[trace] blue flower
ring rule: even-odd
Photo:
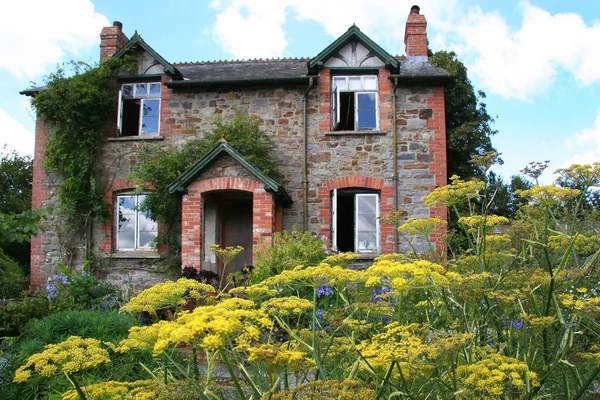
[[[390,292],[391,291],[389,288],[383,287],[379,290],[373,288],[373,294],[370,301],[373,303],[377,303],[382,300],[380,296]]]
[[[323,285],[318,287],[317,286],[316,292],[318,297],[327,296],[334,294],[334,290],[329,286],[327,285]]]
[[[48,292],[46,297],[51,300],[52,299],[56,298],[58,295],[58,291],[55,285],[48,283],[46,286],[46,288],[47,292]]]
[[[389,323],[389,319],[388,317],[384,317],[383,316],[382,321],[384,324],[388,324]]]
[[[66,285],[70,284],[69,279],[66,275],[62,274],[58,274],[54,276],[54,280],[63,284]]]
[[[523,322],[515,320],[514,322],[513,320],[513,327],[518,330],[522,328],[523,326]]]
[[[316,311],[316,317],[320,319],[323,318],[324,314],[325,314],[325,310],[324,309],[320,309]]]
[[[83,272],[82,270],[82,276],[85,277],[90,277],[90,273],[88,271],[84,270]]]

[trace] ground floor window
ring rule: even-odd
[[[117,196],[116,235],[116,249],[122,251],[151,250],[158,231],[157,223],[150,218],[150,214],[146,211],[142,211],[142,207],[147,195],[126,194]]]
[[[371,253],[375,254],[380,252],[379,225],[379,193],[363,189],[353,188],[351,189],[336,189],[332,191],[332,246],[337,247],[339,251],[347,251],[359,253]]]

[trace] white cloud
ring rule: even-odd
[[[47,71],[48,67],[60,62],[67,53],[77,55],[80,49],[99,43],[99,34],[102,27],[110,24],[105,16],[94,11],[94,5],[88,0],[20,0],[3,2],[0,17],[0,55],[0,68],[5,68],[18,78],[32,78]]]
[[[600,69],[596,68],[600,61],[600,54],[597,50],[597,45],[600,41],[600,23],[595,23],[588,26],[580,15],[573,13],[564,13],[552,14],[527,2],[521,2],[519,6],[522,13],[521,26],[514,30],[498,12],[485,12],[479,7],[471,8],[465,18],[460,23],[446,30],[448,37],[443,40],[436,38],[436,44],[449,43],[460,51],[475,79],[482,84],[487,91],[509,98],[529,100],[535,95],[545,92],[552,84],[561,70],[567,71],[582,85],[588,85],[600,80]]]
[[[572,156],[564,163],[563,168],[575,164],[589,164],[595,162],[600,162],[600,108],[598,110],[594,126],[591,128],[585,129],[569,138],[566,141],[566,145]]]
[[[342,3],[334,0],[231,0],[227,2],[214,2],[210,5],[219,11],[213,33],[226,51],[236,58],[277,57],[283,55],[288,44],[285,36],[284,25],[288,19],[293,18],[302,21],[314,21],[322,25],[324,30],[333,37],[339,36],[354,23],[393,54],[404,52],[404,31],[406,18],[414,1],[410,0],[391,1],[387,0],[347,0]],[[426,15],[429,23],[445,25],[444,21],[452,14],[457,0],[422,0],[420,4],[422,13]]]
[[[29,130],[5,111],[4,109],[0,108],[0,151],[6,146],[7,151],[15,150],[21,155],[28,155],[33,156],[34,152],[34,142],[35,140],[34,133]]]

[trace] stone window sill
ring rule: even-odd
[[[132,141],[157,141],[164,140],[164,137],[160,136],[126,136],[122,137],[117,137],[107,138],[107,141],[111,142]]]
[[[378,253],[356,253],[362,256],[358,259],[368,260],[372,260],[380,256],[382,254]]]
[[[108,258],[121,259],[159,259],[163,256],[153,251],[131,251],[129,252],[116,252],[107,254],[104,256]]]
[[[365,130],[363,131],[331,131],[325,132],[326,137],[327,136],[337,136],[358,135],[385,135],[389,133],[389,131],[375,131]]]

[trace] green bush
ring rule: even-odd
[[[17,336],[21,334],[30,320],[44,317],[50,312],[49,307],[49,300],[45,297],[41,296],[37,297],[30,297],[24,296],[17,301],[12,301],[0,306],[0,337]]]
[[[257,251],[257,264],[248,279],[253,283],[259,282],[270,276],[276,275],[285,270],[292,269],[299,265],[309,266],[316,265],[327,257],[327,247],[324,241],[319,237],[314,235],[310,232],[301,232],[294,230],[290,232],[275,233],[273,237],[273,245]]]
[[[69,271],[63,264],[59,266],[61,273],[54,275],[52,279],[46,286],[46,295],[51,301],[51,310],[58,311],[68,309],[82,310],[96,308],[101,308],[102,301],[108,296],[114,295],[118,289],[109,282],[94,277],[89,271],[89,264],[87,261],[84,266],[81,274]]]
[[[59,343],[73,335],[88,338],[93,338],[117,344],[127,336],[130,328],[140,323],[134,316],[114,311],[100,311],[96,310],[78,311],[66,310],[45,317],[30,324],[16,343],[7,348],[7,352],[11,355],[10,362],[1,373],[3,399],[32,399],[46,396],[51,393],[61,393],[71,388],[70,384],[63,375],[58,374],[49,379],[45,378],[35,377],[23,383],[17,384],[12,382],[14,371],[33,354],[42,351],[47,344]],[[112,353],[110,367],[98,368],[82,376],[82,380],[88,384],[106,380],[113,380],[126,381],[140,379],[149,379],[150,377],[140,363],[151,369],[155,364],[149,352],[138,352],[129,354]]]

